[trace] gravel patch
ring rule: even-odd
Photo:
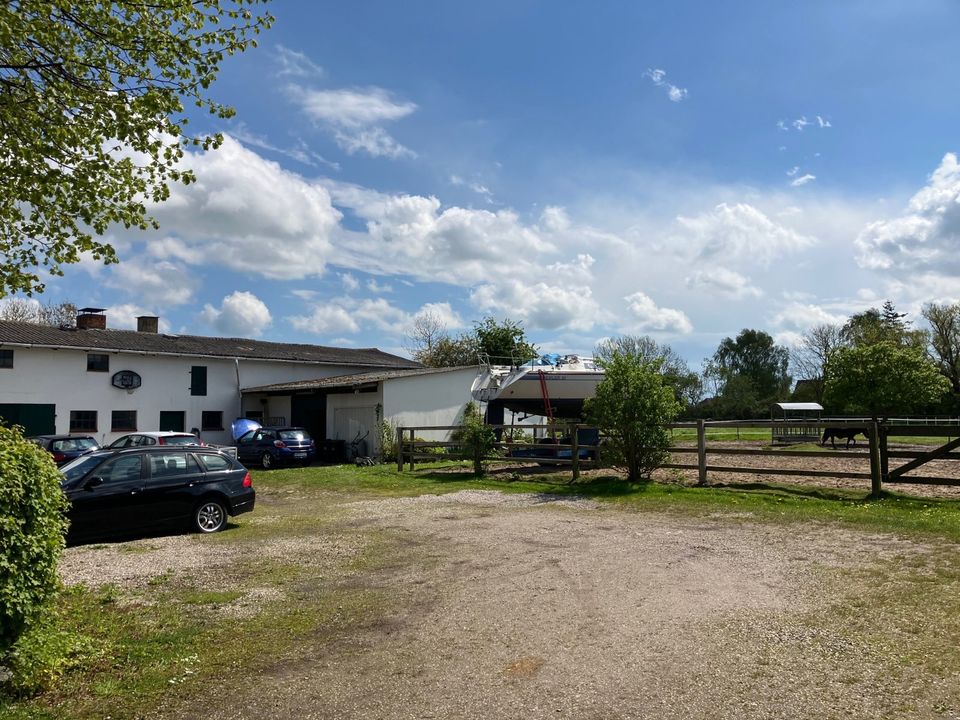
[[[880,651],[824,611],[839,590],[855,595],[855,589],[836,584],[845,568],[910,567],[934,549],[909,539],[813,524],[800,527],[753,523],[738,512],[704,519],[626,512],[581,499],[464,491],[454,494],[346,503],[344,533],[374,531],[403,547],[399,562],[349,580],[390,594],[390,608],[350,632],[302,645],[294,655],[265,669],[253,683],[212,695],[200,710],[188,705],[164,717],[215,720],[270,717],[323,718],[809,718],[813,717],[904,718],[960,717],[956,685],[915,682],[924,675],[900,666],[901,648]]]

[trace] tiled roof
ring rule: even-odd
[[[222,338],[116,330],[62,328],[22,322],[0,321],[0,346],[13,345],[129,352],[164,355],[257,359],[340,365],[365,366],[380,368],[420,368],[419,363],[372,348],[356,349],[337,348],[305,344],[279,343],[237,338]]]
[[[307,390],[315,390],[339,387],[350,387],[379,382],[383,380],[452,372],[466,369],[477,370],[477,366],[463,366],[461,367],[404,369],[379,371],[281,383],[241,389],[245,392],[291,392]]]

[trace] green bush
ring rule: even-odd
[[[27,647],[17,646],[20,641],[29,637],[30,628],[40,627],[50,611],[50,602],[58,588],[57,563],[64,546],[66,500],[60,488],[61,476],[50,454],[35,444],[23,438],[20,429],[0,426],[0,678],[6,687],[19,688],[23,678],[17,675],[18,669],[29,666],[31,676],[37,676],[36,662]],[[46,646],[34,636],[29,643],[31,647]]]
[[[463,409],[459,428],[453,433],[452,439],[459,444],[459,450],[462,458],[474,460],[474,473],[479,476],[483,474],[483,469],[481,457],[490,453],[496,444],[496,437],[494,429],[486,424],[479,409],[474,403],[470,401]]]
[[[596,389],[595,397],[588,400],[585,408],[588,421],[596,426],[605,438],[603,456],[606,463],[626,469],[630,482],[645,478],[669,458],[670,434],[664,426],[673,422],[681,408],[673,390],[665,381],[660,371],[661,360],[646,360],[637,356],[615,352],[611,358],[602,362],[606,374]]]

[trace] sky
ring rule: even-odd
[[[170,200],[152,209],[159,231],[109,231],[122,263],[106,267],[87,260],[51,281],[41,300],[107,308],[109,328],[132,328],[137,315],[158,314],[163,331],[409,352],[407,336],[416,317],[430,313],[456,335],[486,316],[518,320],[542,351],[589,354],[599,340],[619,335],[648,335],[678,351],[694,368],[743,328],[763,329],[788,346],[812,325],[837,321],[889,299],[918,322],[924,302],[960,301],[960,97],[956,92],[960,6],[955,0],[758,2],[548,2],[544,0],[315,2],[280,0],[270,7],[277,20],[255,49],[228,59],[210,94],[238,110],[233,120],[197,117],[192,128],[226,134],[219,150],[191,152],[183,162],[197,174],[196,184],[173,187]]]

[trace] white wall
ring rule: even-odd
[[[348,445],[359,435],[366,438],[368,455],[377,452],[376,433],[376,409],[378,404],[382,404],[381,384],[376,392],[340,393],[332,393],[327,396],[326,418],[327,438],[344,440]]]
[[[137,410],[137,429],[143,431],[158,430],[160,410],[185,411],[185,429],[200,428],[202,411],[222,411],[224,430],[201,432],[205,440],[216,443],[230,443],[229,425],[241,412],[237,378],[237,365],[233,359],[162,356],[120,352],[110,352],[109,372],[87,372],[87,351],[71,349],[27,348],[5,345],[6,349],[14,349],[14,369],[0,369],[0,403],[54,404],[56,408],[56,433],[69,433],[70,410],[97,411],[98,426],[95,435],[102,444],[108,443],[123,433],[111,431],[111,413],[115,410]],[[364,368],[239,359],[240,387],[248,387],[362,372]],[[121,370],[132,370],[142,377],[142,386],[131,393],[111,386],[112,375]],[[195,365],[207,367],[207,396],[190,396],[191,368]],[[290,402],[288,398],[270,398],[270,415],[290,418]]]
[[[458,370],[390,379],[383,383],[384,417],[395,426],[413,427],[424,426],[451,426],[457,422],[465,405],[473,400],[469,389],[477,375],[477,367],[469,367]],[[427,440],[447,440],[450,433],[445,431],[418,431],[417,436]]]

